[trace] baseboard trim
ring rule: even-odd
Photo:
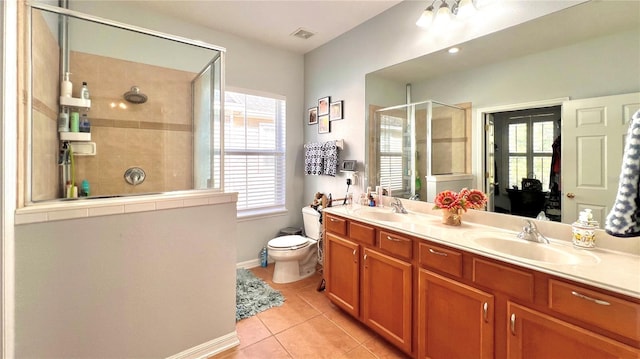
[[[194,347],[188,349],[180,353],[168,357],[167,359],[200,359],[207,358],[239,345],[240,343],[236,330],[233,332]]]
[[[237,263],[236,266],[237,269],[242,268],[247,269],[254,268],[260,266],[260,260],[258,259],[253,259],[255,260],[251,260]]]

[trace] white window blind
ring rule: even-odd
[[[385,115],[382,115],[380,119],[380,128],[379,169],[380,183],[390,187],[392,192],[403,192],[403,137],[404,119]]]
[[[224,183],[225,191],[238,192],[237,212],[283,207],[285,202],[285,123],[286,101],[275,97],[261,96],[230,91],[225,91],[224,161]]]

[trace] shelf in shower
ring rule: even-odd
[[[91,106],[91,100],[79,98],[69,97],[62,97],[61,95],[60,100],[60,105],[63,106],[81,108],[90,108]]]
[[[61,141],[91,141],[91,133],[89,132],[59,132]]]

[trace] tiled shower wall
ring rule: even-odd
[[[60,195],[60,177],[57,163],[59,146],[57,128],[59,81],[59,50],[58,43],[40,13],[36,11],[32,19],[32,32],[33,40],[32,49],[33,67],[32,110],[32,162],[31,171],[32,185],[31,189],[32,193],[31,197],[34,201],[56,198]]]
[[[470,157],[468,151],[470,144],[470,123],[467,119],[466,111],[463,111],[448,107],[433,107],[432,122],[432,158],[432,175],[447,174],[451,174],[470,173]]]
[[[75,182],[79,185],[85,178],[89,181],[92,195],[111,195],[148,192],[160,192],[192,189],[192,184],[192,97],[191,80],[197,75],[193,73],[72,51],[70,55],[70,69],[73,86],[73,97],[78,97],[83,80],[87,82],[91,93],[92,107],[87,113],[91,123],[92,141],[96,143],[98,153],[94,156],[75,156]],[[59,51],[58,42],[38,11],[33,14],[33,74],[32,177],[31,199],[35,201],[54,199],[61,196],[58,160],[60,146],[57,129],[57,120],[59,109]],[[129,185],[124,179],[124,172],[131,167],[141,167],[146,173],[146,180],[138,186]],[[132,104],[124,100],[123,94],[133,86],[137,86],[149,97],[145,104]]]
[[[82,82],[87,82],[90,90],[92,106],[88,114],[91,124],[92,141],[96,143],[98,153],[94,156],[76,156],[76,182],[81,183],[85,178],[89,181],[92,195],[106,195],[183,190],[192,189],[192,96],[191,81],[197,74],[85,53],[71,52],[70,58],[71,78],[74,85],[73,96],[78,98]],[[131,167],[141,167],[146,173],[146,181],[135,187],[124,181],[124,172]],[[124,100],[123,94],[133,86],[138,86],[148,97],[148,102],[141,104],[132,104]]]

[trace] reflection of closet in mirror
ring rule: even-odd
[[[471,106],[458,107],[429,100],[409,104],[383,108],[375,112],[374,126],[370,126],[370,137],[373,141],[370,151],[373,155],[369,167],[370,172],[368,176],[370,185],[381,185],[391,189],[391,196],[411,199],[432,201],[440,187],[467,187],[471,185],[470,164],[470,114],[464,109]]]

